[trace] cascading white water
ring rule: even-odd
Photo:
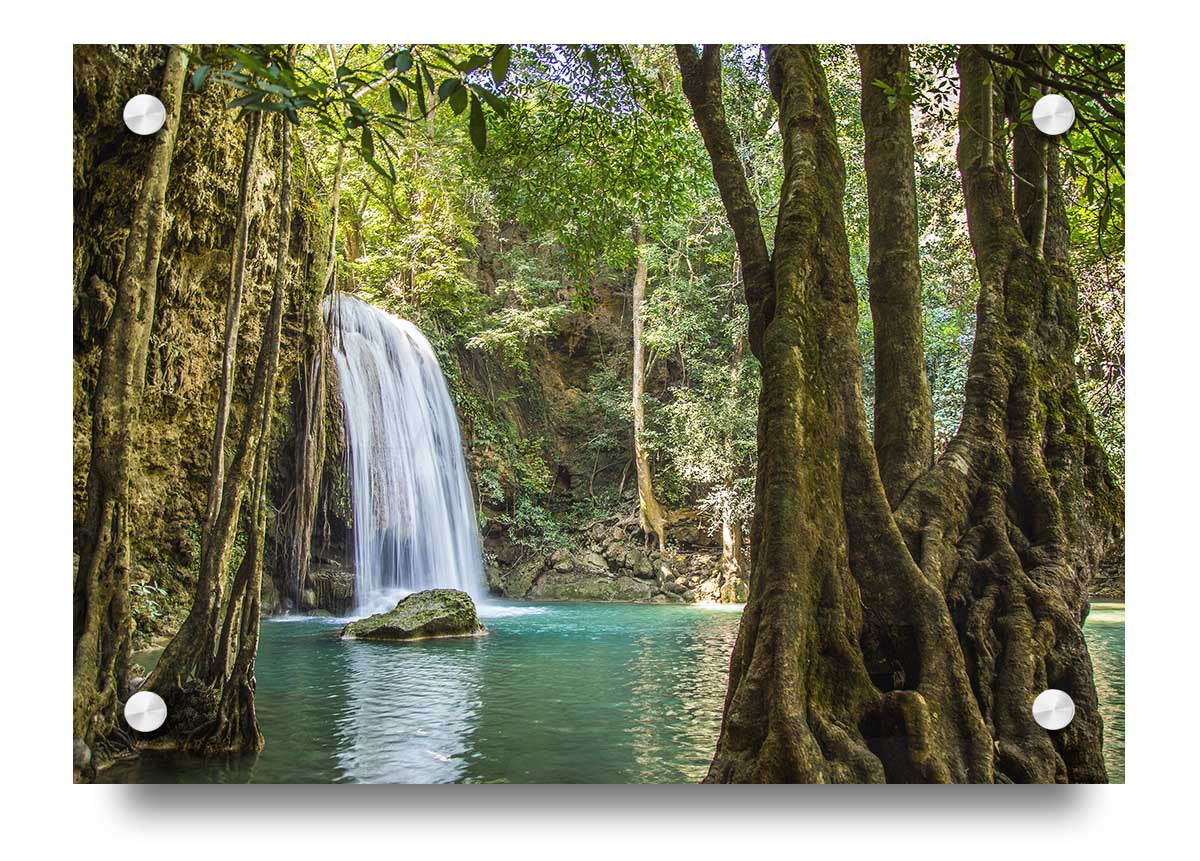
[[[369,613],[391,608],[404,593],[437,587],[463,589],[477,602],[484,596],[481,547],[456,412],[433,348],[415,325],[352,297],[341,295],[333,312],[334,352],[343,399],[350,451],[357,612]]]

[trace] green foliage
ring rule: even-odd
[[[1079,188],[1073,227],[1079,248],[1093,244],[1101,256],[1124,253],[1124,95],[1125,49],[1124,45],[1094,44],[1032,46],[1033,56],[1019,58],[992,56],[994,73],[1012,79],[1022,94],[1018,108],[1021,121],[1030,123],[1033,105],[1039,97],[1051,91],[1067,96],[1075,109],[1075,121],[1071,129],[1059,138],[1064,181]]]
[[[1115,476],[1120,483],[1124,484],[1125,448],[1125,343],[1124,339],[1125,303],[1124,265],[1121,259],[1091,259],[1079,253],[1075,261],[1075,270],[1080,299],[1079,342],[1076,363],[1084,398],[1096,422],[1095,430],[1107,454]]]
[[[782,145],[777,126],[778,108],[768,88],[765,55],[759,46],[729,46],[722,53],[722,88],[727,121],[745,171],[748,183],[762,217],[762,227],[769,243],[773,242],[774,218],[778,210],[778,197],[783,175],[782,166]],[[706,211],[711,211],[724,227],[724,210],[706,206]],[[713,201],[714,191],[706,195],[707,201]]]
[[[925,355],[933,402],[935,445],[939,452],[958,429],[964,400],[964,385],[974,334],[974,307],[978,297],[978,283],[967,228],[959,174],[955,160],[957,77],[954,71],[955,46],[924,45],[911,48],[912,75],[905,81],[875,83],[893,96],[896,107],[906,103],[912,107],[916,175]],[[858,341],[863,358],[863,394],[868,426],[873,429],[874,391],[874,332],[867,281],[868,251],[868,212],[861,117],[861,76],[853,47],[844,45],[823,47],[822,51],[846,169],[845,212],[852,270],[859,299]]]
[[[566,523],[563,518],[527,496],[522,496],[517,498],[512,510],[496,516],[496,522],[514,543],[543,552],[566,546],[569,542],[566,532]]]
[[[507,112],[507,103],[492,89],[503,84],[509,66],[509,46],[381,45],[354,44],[346,46],[225,45],[213,48],[203,56],[192,55],[196,65],[190,82],[197,91],[211,80],[243,94],[230,100],[229,107],[245,111],[278,112],[299,126],[303,111],[314,127],[332,139],[356,148],[362,160],[383,177],[395,183],[402,158],[399,141],[409,134],[412,126],[430,121],[436,109],[445,103],[456,117],[470,105],[470,140],[481,153],[486,147],[485,103],[496,115]]]
[[[167,614],[169,594],[158,582],[137,581],[131,584],[130,591],[131,612],[137,632],[155,631],[158,622]]]
[[[940,454],[958,429],[965,401],[965,389],[967,365],[975,331],[973,315],[935,300],[926,302],[923,309],[926,368],[932,397],[935,452]]]
[[[500,304],[484,315],[466,342],[468,347],[489,352],[507,368],[516,369],[523,377],[529,374],[528,351],[531,341],[548,337],[554,331],[554,324],[569,310],[570,302],[560,296],[566,292],[561,281],[546,277],[545,261],[522,246],[505,257],[508,276],[498,280],[495,299]]]
[[[627,344],[563,383],[580,392],[564,415],[543,416],[541,360],[552,341],[581,332],[581,314],[600,312],[589,286],[596,273],[617,286],[630,280],[633,225],[642,226],[649,272],[643,336],[647,353],[646,442],[658,493],[670,507],[699,507],[715,521],[749,516],[755,462],[758,367],[744,344],[746,314],[735,247],[701,142],[680,89],[674,58],[666,46],[339,46],[332,64],[324,48],[303,47],[290,67],[280,46],[265,46],[259,66],[233,53],[201,76],[253,87],[264,96],[243,108],[273,110],[291,97],[258,85],[279,76],[290,93],[315,85],[314,103],[294,104],[316,184],[330,176],[341,145],[345,147],[339,226],[339,284],[418,323],[439,354],[462,420],[482,524],[534,548],[560,547],[571,525],[612,510],[615,476],[593,496],[563,492],[557,480],[564,436],[596,464],[627,463],[632,443],[631,392]],[[873,83],[913,114],[926,354],[939,450],[959,427],[978,290],[955,155],[956,45],[913,46],[908,79]],[[1080,379],[1110,455],[1123,449],[1123,164],[1105,156],[1115,144],[1104,119],[1085,107],[1083,123],[1065,140],[1064,166],[1081,301]],[[732,46],[722,53],[722,82],[727,120],[771,243],[782,176],[781,142],[763,54],[757,47]],[[859,330],[868,421],[873,399],[873,330],[867,295],[867,210],[857,57],[848,45],[821,48],[846,169],[845,222],[860,305]],[[1054,47],[1062,80],[1082,86],[1096,58],[1081,49]],[[1020,68],[997,62],[997,74],[1022,75]],[[1107,75],[1123,72],[1114,48]]]
[[[583,442],[584,448],[596,458],[606,458],[625,455],[631,451],[632,441],[632,396],[631,381],[623,366],[619,370],[613,363],[588,376],[587,385],[587,396],[579,401],[569,418],[572,427],[586,429],[587,435]]]
[[[660,397],[648,399],[646,447],[660,466],[655,477],[666,499],[676,505],[694,504],[717,524],[724,520],[748,522],[752,511],[759,380],[758,364],[745,346],[748,318],[729,229],[699,236],[683,225],[672,247],[659,246],[649,260],[653,289],[646,306],[644,338],[653,362],[670,362],[669,382]]]
[[[516,219],[535,233],[552,235],[565,252],[575,273],[589,274],[601,264],[623,269],[632,258],[631,225],[638,222],[652,236],[691,207],[700,186],[707,182],[707,164],[683,100],[672,79],[675,69],[665,46],[645,50],[624,46],[521,46],[504,91],[512,109],[494,124],[492,143],[484,163],[502,214]]]

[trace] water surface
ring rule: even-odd
[[[340,621],[304,618],[265,621],[256,665],[258,714],[266,745],[259,757],[219,765],[143,759],[135,769],[112,773],[111,779],[145,782],[251,781],[258,782],[693,782],[703,778],[715,744],[740,608],[620,604],[522,605],[481,607],[488,637],[396,644],[338,640]]]
[[[487,637],[394,644],[338,640],[341,621],[300,618],[265,622],[257,663],[257,704],[266,746],[258,757],[223,763],[144,759],[134,766],[108,772],[105,779],[146,782],[696,782],[704,776],[717,739],[728,668],[741,608],[620,604],[486,605],[480,612],[492,633]],[[1124,605],[1095,605],[1085,627],[1105,724],[1105,753],[1111,781],[1124,781]]]
[[[1084,626],[1084,634],[1093,663],[1094,678],[1104,725],[1104,755],[1110,783],[1125,783],[1125,677],[1124,670],[1125,648],[1125,607],[1123,603],[1098,603],[1093,605]]]

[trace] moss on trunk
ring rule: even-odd
[[[123,257],[117,272],[111,317],[105,325],[91,412],[91,457],[87,473],[87,509],[76,541],[79,558],[74,594],[73,659],[73,730],[76,741],[76,777],[85,777],[94,760],[89,749],[100,739],[117,731],[117,708],[125,697],[132,628],[130,605],[130,488],[135,454],[134,431],[138,422],[158,290],[159,264],[166,218],[165,200],[180,119],[183,82],[187,64],[184,49],[173,48],[167,54],[159,92],[167,112],[164,126],[153,138],[135,199]]]
[[[733,654],[724,718],[709,781],[1053,782],[1103,780],[1100,722],[1082,630],[1087,581],[1119,533],[1122,505],[1091,432],[1073,375],[1075,297],[1064,259],[1035,250],[1020,229],[992,123],[1004,110],[976,53],[963,53],[960,163],[982,289],[962,428],[935,465],[917,477],[894,513],[884,489],[862,406],[854,292],[841,209],[843,169],[822,70],[812,47],[780,46],[767,50],[773,94],[779,104],[785,171],[770,274],[746,293],[763,311],[751,317],[750,341],[762,359],[763,383],[759,411],[759,465],[752,533],[750,594]],[[739,163],[723,140],[718,62],[697,62],[693,48],[678,48],[687,91],[743,254],[759,255],[756,217],[737,205]],[[1034,697],[1045,687],[1063,688],[1076,700],[1076,720],[1054,734],[1037,727],[1029,711]],[[1046,249],[1054,247],[1056,215],[1051,205]]]

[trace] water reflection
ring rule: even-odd
[[[479,639],[461,639],[402,644],[363,642],[343,642],[345,654],[346,705],[336,722],[338,741],[337,761],[343,780],[370,783],[437,783],[458,781],[465,774],[469,729],[476,724],[480,712]]]

